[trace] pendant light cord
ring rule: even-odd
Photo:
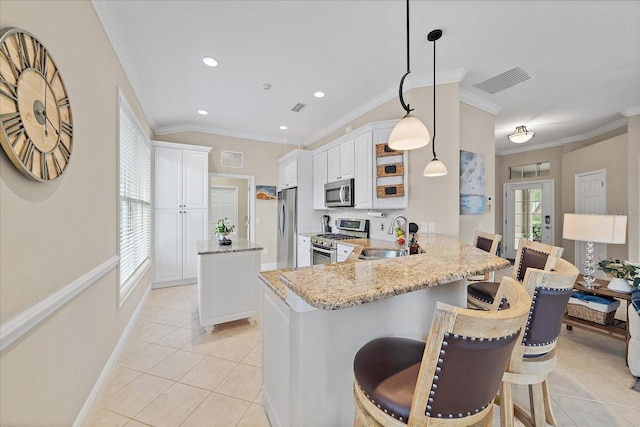
[[[435,143],[436,135],[436,40],[434,40],[433,59],[433,135],[432,150],[434,159],[436,159]]]
[[[402,106],[408,115],[414,109],[411,109],[409,104],[405,104],[403,97],[403,84],[405,79],[410,73],[410,26],[409,19],[410,15],[409,10],[409,0],[406,0],[406,23],[407,57],[407,71],[401,79],[399,87],[399,98]]]

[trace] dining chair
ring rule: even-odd
[[[579,270],[574,265],[563,259],[557,258],[553,272],[529,267],[523,281],[523,286],[531,297],[531,304],[525,327],[521,330],[518,342],[514,347],[503,378],[499,397],[496,402],[500,404],[501,427],[513,427],[514,416],[528,426],[546,426],[545,422],[557,426],[552,409],[547,381],[548,374],[556,367],[556,346],[567,304],[572,293],[574,284],[579,274]],[[512,393],[512,384],[527,385],[530,403],[530,414],[514,403]]]
[[[562,257],[563,248],[524,239],[520,238],[512,275],[511,277],[519,282],[523,281],[525,273],[528,268],[536,268],[545,270],[549,270],[554,267],[556,258]],[[467,302],[469,308],[477,308],[489,310],[493,303],[496,290],[498,289],[499,283],[495,282],[483,282],[471,282],[467,288]]]
[[[430,329],[426,342],[400,337],[382,337],[369,342],[359,349],[354,358],[354,380],[355,426],[446,426],[491,425],[494,399],[499,389],[506,365],[519,336],[530,306],[530,298],[523,286],[512,278],[504,277],[496,294],[500,298],[505,297],[510,303],[508,308],[489,311],[468,309],[437,302]]]

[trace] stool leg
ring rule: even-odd
[[[529,389],[531,409],[531,416],[535,427],[545,427],[545,412],[542,386],[541,382],[536,384],[529,385]]]
[[[545,414],[546,422],[553,426],[557,425],[551,404],[551,399],[546,378],[541,384],[542,388],[544,402]]]
[[[512,390],[511,383],[504,381],[501,383],[500,398],[500,427],[513,427],[514,412]]]

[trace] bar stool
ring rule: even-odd
[[[354,391],[355,415],[354,426],[401,426],[406,425],[437,426],[490,425],[492,421],[493,401],[500,385],[504,370],[528,312],[530,299],[524,287],[513,279],[504,277],[496,294],[499,298],[506,297],[510,303],[508,309],[487,311],[466,309],[438,302],[426,343],[407,338],[393,337],[378,338],[362,346],[354,358]]]
[[[523,285],[532,298],[531,305],[525,327],[520,333],[519,344],[514,347],[502,382],[500,396],[495,401],[500,405],[501,427],[512,427],[514,415],[527,426],[544,426],[545,422],[557,426],[551,405],[547,382],[548,374],[556,367],[556,346],[568,300],[573,292],[573,287],[579,273],[578,269],[566,260],[558,258],[556,262],[554,271],[545,271],[538,269],[528,268],[524,278]],[[511,384],[528,385],[531,413],[530,415],[521,407],[514,405]]]
[[[536,268],[544,270],[550,270],[554,267],[555,259],[560,257],[564,249],[563,248],[532,241],[520,238],[512,278],[522,283],[527,268]],[[492,306],[495,294],[499,284],[495,282],[472,282],[467,288],[467,302],[469,308],[478,308],[488,310]]]
[[[473,246],[491,254],[496,255],[500,241],[501,241],[502,237],[500,234],[494,234],[483,232],[479,230],[475,232]],[[480,276],[474,276],[467,279],[469,281],[493,281],[494,273],[493,271]]]

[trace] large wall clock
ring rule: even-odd
[[[0,143],[11,161],[25,176],[41,182],[46,182],[54,180],[61,176],[68,166],[73,149],[73,129],[71,107],[62,77],[49,51],[35,36],[26,31],[14,28],[9,28],[0,31]]]

